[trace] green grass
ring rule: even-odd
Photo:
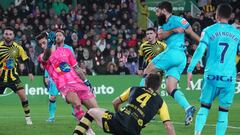
[[[71,107],[64,102],[60,97],[58,97],[57,104],[57,110],[56,119],[55,123],[48,123],[45,121],[48,117],[47,107],[48,101],[48,96],[29,96],[29,98],[31,109],[31,114],[34,125],[30,126],[25,125],[25,123],[21,106],[16,95],[11,95],[6,97],[0,97],[0,135],[55,135],[70,135],[75,127],[76,123],[75,119],[71,115]],[[165,99],[168,105],[172,121],[174,122],[175,129],[177,134],[182,135],[192,135],[194,132],[194,123],[188,127],[186,127],[182,124],[184,119],[184,112],[170,97],[166,97]],[[239,95],[235,95],[235,102],[232,106],[229,117],[229,125],[235,127],[239,127],[236,129],[228,128],[227,135],[235,135],[240,133],[240,126],[239,111],[240,113]],[[207,125],[203,131],[203,135],[211,135],[215,134],[215,125],[217,117],[217,105],[213,105],[207,121]],[[142,135],[157,135],[166,133],[162,124],[157,117],[157,119],[153,121],[143,130]],[[105,101],[98,99],[99,106],[113,110],[110,102],[113,98],[110,98]],[[189,94],[185,94],[191,103],[197,105],[199,104],[196,99],[198,94],[190,97]],[[97,135],[101,135],[104,134],[102,130],[97,127],[94,122],[93,128]]]
[[[17,95],[13,94],[5,97],[0,97],[0,135],[60,135],[70,135],[75,127],[76,121],[71,114],[71,107],[65,103],[61,97],[58,97],[57,102],[57,106],[56,121],[53,123],[47,123],[46,120],[48,117],[48,96],[28,96],[31,110],[31,114],[33,122],[32,126],[25,125],[24,116],[22,108]],[[194,135],[194,123],[186,128],[183,124],[184,120],[184,111],[176,103],[170,96],[163,97],[167,103],[172,121],[174,122],[174,126],[177,134],[180,135]],[[239,94],[236,94],[234,101],[229,113],[229,126],[233,126],[227,130],[227,135],[236,135],[240,134],[240,120],[239,116],[240,110],[240,99]],[[203,135],[211,135],[215,134],[215,124],[217,120],[217,111],[218,109],[217,102],[215,102],[211,109],[207,122],[207,124],[204,129]],[[143,135],[153,135],[166,134],[164,126],[157,116],[156,120],[152,121],[142,132]],[[106,108],[113,111],[112,107],[111,102],[115,96],[111,95],[99,95],[97,98],[100,107]],[[196,105],[197,108],[199,108],[199,104],[198,99],[201,91],[183,91],[190,103]],[[98,128],[95,123],[92,126],[97,135],[104,135],[105,133],[99,128]],[[98,85],[101,84],[106,84],[110,82],[105,79],[100,79],[102,80],[94,81],[93,82]],[[131,80],[133,84],[136,84],[139,80],[134,81],[134,76]],[[116,90],[117,95],[122,92],[117,89],[123,89],[118,87]],[[118,81],[120,80],[115,79],[120,77],[112,77],[111,80],[114,81],[114,80]],[[124,83],[124,86],[117,84],[122,87],[128,86],[130,84]],[[121,78],[121,79],[127,79],[125,78]],[[236,127],[238,128],[231,128]]]

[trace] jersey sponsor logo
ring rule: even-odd
[[[59,64],[59,69],[63,72],[70,72],[70,66],[67,62],[63,62]]]
[[[186,25],[188,23],[186,19],[182,19],[181,21],[182,25]]]
[[[232,76],[227,76],[213,75],[207,75],[207,79],[209,80],[213,80],[227,82],[232,82],[233,80]]]
[[[4,68],[9,69],[10,69],[10,70],[14,68],[14,59],[12,58],[10,58],[6,60],[6,67]]]

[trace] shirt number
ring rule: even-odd
[[[220,42],[219,45],[219,46],[223,46],[224,48],[221,54],[220,64],[221,63],[225,62],[224,61],[224,58],[227,50],[229,46],[229,44],[224,42]]]
[[[136,101],[140,103],[140,105],[142,108],[146,106],[146,104],[151,97],[152,96],[148,93],[145,93],[141,95],[136,98]]]

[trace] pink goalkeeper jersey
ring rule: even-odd
[[[69,84],[82,84],[80,85],[85,88],[82,89],[87,89],[87,85],[86,87],[83,81],[82,81],[76,73],[73,68],[76,64],[77,66],[77,62],[72,53],[70,49],[61,47],[58,47],[51,55],[47,61],[45,63],[42,59],[43,54],[38,57],[39,62],[41,63],[48,72],[51,77],[56,84],[56,85],[59,90],[64,86],[68,85]]]

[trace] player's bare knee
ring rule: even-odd
[[[50,96],[49,100],[50,99],[52,101],[56,101],[56,96]]]

